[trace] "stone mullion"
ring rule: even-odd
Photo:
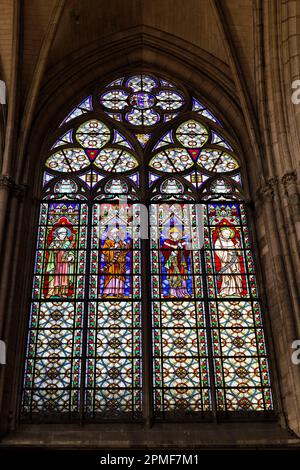
[[[140,173],[141,203],[147,209],[148,239],[140,239],[141,248],[140,257],[141,293],[141,316],[142,338],[142,396],[143,418],[145,423],[148,428],[152,427],[154,419],[153,396],[154,392],[153,385],[153,367],[152,312],[152,301],[151,280],[152,270],[150,256],[151,251],[150,232],[150,206],[148,194],[149,182],[149,178],[147,162],[147,155],[143,155]],[[140,216],[140,224],[144,223],[143,218],[142,207],[141,205]]]

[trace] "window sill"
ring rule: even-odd
[[[182,449],[209,448],[279,448],[300,447],[300,439],[291,432],[280,427],[278,423],[270,422],[202,423],[155,423],[150,429],[142,424],[124,424],[116,423],[86,424],[82,426],[74,424],[22,424],[15,430],[3,437],[0,444],[0,448],[6,447],[22,448],[29,447],[63,449],[165,449],[178,448]]]

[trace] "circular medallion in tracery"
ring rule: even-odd
[[[141,91],[133,94],[129,96],[128,101],[130,105],[134,108],[141,110],[146,109],[148,109],[154,106],[155,102],[155,97],[149,93]]]

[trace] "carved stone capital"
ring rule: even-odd
[[[281,183],[282,183],[285,190],[288,191],[290,187],[296,184],[297,182],[297,175],[296,171],[292,171],[283,175],[281,178]]]
[[[290,208],[292,214],[296,221],[300,220],[299,219],[300,209],[300,194],[297,185],[297,171],[287,173],[282,176],[281,180],[284,190],[285,195],[287,200],[287,203]]]
[[[257,192],[257,198],[264,201],[272,201],[277,193],[278,189],[278,179],[276,178],[270,178],[265,185],[260,188]]]
[[[27,186],[23,184],[15,184],[12,189],[12,195],[21,201],[22,200],[23,200],[25,193],[27,189]]]
[[[10,176],[6,175],[0,175],[0,190],[2,189],[10,192],[11,195],[16,197],[20,200],[22,200],[24,196],[26,189],[26,185],[20,184],[16,184],[15,182]]]
[[[4,189],[8,190],[12,188],[14,186],[14,182],[12,178],[10,176],[6,175],[0,175],[0,189]]]

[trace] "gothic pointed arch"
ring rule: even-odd
[[[66,415],[70,420],[123,419],[136,420],[145,418],[145,387],[149,388],[147,409],[151,408],[156,419],[210,419],[217,414],[245,417],[272,413],[273,404],[261,311],[247,218],[246,193],[242,177],[243,163],[234,139],[230,139],[221,121],[202,98],[181,83],[147,72],[125,73],[100,88],[96,87],[70,110],[48,141],[41,185],[41,199],[22,401],[23,420],[33,420],[45,416],[54,421]],[[142,223],[141,204],[148,209],[149,240],[145,244],[141,238]]]

